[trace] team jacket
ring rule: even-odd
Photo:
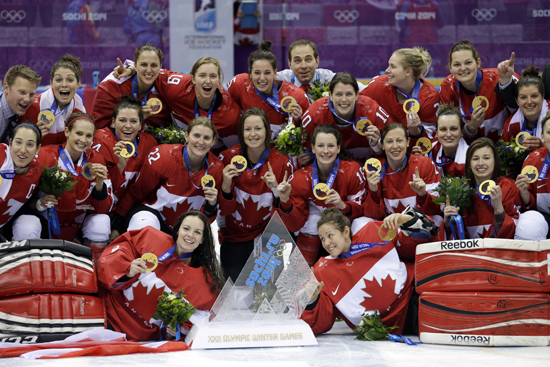
[[[381,75],[373,78],[364,90],[360,94],[374,99],[389,115],[390,121],[402,123],[407,128],[407,123],[406,114],[403,109],[403,104],[398,103],[395,93],[395,88],[389,84],[387,75]],[[424,79],[420,78],[422,82],[418,97],[420,101],[420,109],[418,113],[421,123],[425,130],[422,135],[431,139],[435,136],[435,128],[436,114],[439,104],[440,95],[434,86]]]
[[[52,112],[55,116],[55,121],[49,129],[48,134],[44,136],[41,142],[41,146],[52,145],[58,145],[63,143],[66,141],[65,132],[65,121],[72,113],[79,112],[86,112],[86,111],[81,98],[76,92],[73,99],[63,111],[58,107]],[[33,101],[26,113],[20,121],[24,121],[31,120],[35,125],[38,121],[38,116],[41,111],[51,109],[55,101],[55,96],[51,87],[48,90],[35,96]]]
[[[118,158],[114,153],[113,148],[119,140],[110,128],[103,128],[95,132],[93,144],[91,148],[101,154],[105,159],[111,181],[113,186],[113,190],[116,200],[120,199],[124,194],[128,187],[139,173],[142,166],[148,154],[157,143],[151,134],[144,133],[138,133],[136,140],[138,141],[137,148],[138,155],[129,158],[127,162],[123,173],[121,173],[118,167]]]
[[[517,136],[517,134],[521,132],[525,121],[525,118],[520,108],[513,115],[509,116],[505,123],[501,139],[506,142],[508,142],[513,138]],[[549,101],[545,100],[542,105],[542,107],[539,118],[535,126],[534,132],[533,136],[540,138],[542,137],[542,122],[548,113]]]
[[[228,91],[235,102],[241,107],[242,111],[246,111],[249,107],[257,107],[266,112],[270,122],[272,131],[275,133],[280,129],[282,124],[288,122],[288,113],[281,111],[283,114],[279,113],[270,105],[257,95],[252,81],[247,73],[243,73],[236,76],[228,83]],[[278,91],[279,103],[286,96],[294,97],[304,113],[309,107],[309,101],[303,90],[290,83],[280,81],[276,81]]]
[[[434,203],[432,199],[437,196],[435,190],[439,184],[440,180],[440,173],[432,160],[426,157],[415,155],[410,155],[409,159],[403,171],[385,176],[378,185],[378,191],[374,192],[368,189],[368,182],[367,185],[368,193],[363,204],[364,216],[378,220],[382,220],[387,214],[400,213],[409,205],[418,209],[427,215],[435,215],[441,212],[440,206]],[[426,195],[422,203],[409,184],[414,179],[416,166],[418,167],[420,175],[426,184]],[[385,164],[385,159],[381,159],[381,163]],[[391,172],[388,165],[388,172]]]
[[[330,124],[335,125],[342,136],[345,145],[356,158],[364,160],[370,158],[371,154],[371,149],[367,137],[356,132],[351,124],[347,124],[343,122],[333,114],[329,108],[328,103],[329,97],[323,97],[314,102],[304,114],[302,118],[302,124],[307,134],[308,138],[312,136],[315,129],[318,125]],[[360,95],[356,103],[355,114],[353,118],[353,122],[360,118],[366,118],[380,130],[388,123],[388,113],[375,101],[368,97]]]
[[[502,134],[504,125],[509,113],[503,100],[498,94],[494,92],[495,88],[499,82],[499,77],[497,69],[490,68],[488,69],[479,69],[482,73],[482,79],[477,96],[485,96],[489,102],[489,108],[485,111],[486,117],[476,134],[472,135],[465,128],[464,131],[467,142],[470,142],[480,137],[487,136],[493,141],[497,142]],[[441,102],[447,104],[452,103],[456,106],[461,106],[465,114],[464,121],[467,124],[471,119],[471,114],[470,110],[475,94],[470,94],[465,92],[465,88],[460,87],[460,92],[457,90],[455,77],[451,74],[441,83],[440,94]],[[518,77],[515,73],[516,81]]]
[[[265,164],[256,170],[248,169],[240,173],[238,177],[234,178],[231,189],[232,193],[232,200],[227,200],[222,193],[219,200],[220,215],[225,216],[225,227],[222,231],[224,235],[224,239],[231,242],[250,241],[263,233],[271,217],[273,197],[272,191],[261,178],[269,171],[268,162],[271,166],[278,182],[282,181],[286,173],[288,178],[293,174],[293,167],[287,156],[278,153],[276,149],[272,149]],[[221,153],[220,158],[226,167],[235,155],[242,155],[240,145],[238,145]]]
[[[108,213],[113,209],[114,204],[114,200],[111,183],[110,179],[104,180],[104,184],[107,188],[108,196],[103,200],[97,200],[92,197],[92,191],[96,184],[95,180],[90,181],[81,176],[73,176],[73,181],[77,182],[73,190],[64,192],[59,199],[59,203],[56,207],[59,219],[61,230],[61,234],[56,236],[52,234],[52,238],[68,240],[73,241],[88,211],[101,214]],[[46,167],[52,167],[57,164],[61,170],[68,172],[66,167],[59,155],[59,146],[55,145],[49,145],[41,149],[38,155],[38,159],[41,164]],[[102,155],[89,148],[85,153],[88,163],[97,163],[105,165],[105,160]],[[83,164],[83,155],[75,165],[76,172],[80,175]],[[69,153],[65,150],[65,154],[70,158]],[[61,145],[65,148],[66,143]]]
[[[104,301],[108,320],[115,330],[127,334],[128,339],[147,340],[154,340],[159,338],[162,321],[153,319],[152,315],[156,312],[158,298],[164,291],[178,293],[182,288],[185,295],[186,300],[196,307],[197,311],[190,319],[191,323],[197,320],[201,315],[210,310],[216,300],[217,294],[211,290],[212,279],[208,270],[205,275],[203,267],[195,267],[185,264],[174,256],[166,261],[159,263],[156,269],[136,276],[125,282],[117,281],[128,273],[132,261],[141,257],[145,252],[154,253],[158,258],[174,245],[172,237],[151,227],[146,227],[141,230],[127,232],[111,243],[105,250],[98,264],[98,279],[100,286],[104,288],[101,294]],[[183,327],[191,328],[187,322]]]
[[[119,102],[122,95],[127,94],[132,95],[132,77],[116,79],[111,72],[98,86],[93,105],[91,114],[95,120],[97,129],[102,129],[106,127],[110,127],[112,122],[112,114],[114,109]],[[170,121],[170,115],[169,108],[165,108],[167,102],[163,100],[153,86],[148,96],[148,99],[156,98],[162,101],[163,107],[159,113],[152,115],[144,121],[145,123],[156,127],[168,126]]]
[[[42,173],[43,167],[35,156],[31,162],[26,173],[22,175],[16,174],[12,180],[3,178],[0,186],[0,228],[4,226],[9,220],[31,197],[39,185],[40,177]],[[10,152],[9,146],[5,144],[0,144],[0,170],[2,171],[15,169]]]
[[[441,175],[449,175],[452,177],[459,177],[464,176],[465,172],[466,155],[468,147],[468,145],[462,137],[459,142],[457,150],[454,156],[454,158],[450,159],[447,156],[444,160],[442,157],[443,151],[441,144],[437,141],[433,143],[431,153],[430,151],[429,155],[432,159],[438,168]]]
[[[200,172],[192,173],[190,181],[189,172],[184,166],[183,145],[177,144],[163,144],[152,149],[141,168],[139,176],[118,202],[116,212],[124,217],[132,207],[139,204],[144,204],[159,212],[167,226],[172,228],[178,217],[185,212],[192,210],[202,211],[205,203],[205,199],[200,179],[207,173],[206,165]],[[223,163],[210,151],[207,156],[208,164],[208,174],[214,177],[216,188],[220,188],[223,178]]]
[[[324,201],[316,198],[313,193],[312,182],[312,165],[309,165],[296,171],[292,177],[288,180],[292,187],[289,201],[286,204],[281,202],[277,210],[287,228],[291,232],[295,232],[299,231],[309,235],[318,236],[317,223],[320,218],[322,211],[328,208]],[[335,179],[332,188],[338,192],[346,205],[346,209],[342,211],[351,220],[361,216],[361,203],[365,193],[365,176],[364,169],[356,161],[350,161],[340,160],[340,165]]]

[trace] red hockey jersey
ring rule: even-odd
[[[262,234],[271,219],[273,195],[271,190],[261,178],[269,171],[268,163],[270,164],[278,182],[282,181],[286,173],[289,178],[293,172],[293,166],[286,155],[280,154],[276,149],[272,149],[265,164],[257,170],[246,170],[233,180],[232,186],[233,200],[227,200],[220,194],[219,199],[220,215],[225,216],[225,227],[222,231],[225,240],[232,242],[238,242],[251,240]],[[221,153],[220,158],[225,166],[229,165],[233,156],[242,155],[240,144]]]
[[[4,226],[9,220],[32,196],[38,186],[43,169],[43,166],[35,156],[31,162],[26,173],[23,175],[16,174],[12,180],[2,178],[2,182],[0,186],[0,228]],[[0,170],[2,171],[14,169],[13,159],[12,159],[9,146],[5,144],[0,144]]]
[[[517,137],[517,134],[521,132],[525,121],[525,118],[520,108],[513,115],[509,116],[505,123],[503,131],[501,138],[503,141],[508,142],[513,138]],[[533,136],[540,138],[542,137],[542,122],[546,117],[548,110],[550,100],[544,100],[542,106],[539,118],[535,126],[535,130]]]
[[[52,235],[52,238],[68,240],[73,242],[83,221],[87,211],[92,211],[95,213],[108,213],[113,209],[114,201],[110,179],[105,180],[103,184],[107,186],[108,196],[103,200],[97,200],[93,198],[91,194],[96,184],[95,180],[90,181],[81,176],[73,176],[73,181],[77,182],[72,191],[65,191],[59,199],[59,203],[56,207],[57,212],[61,229],[61,235]],[[55,145],[51,145],[42,148],[39,153],[38,159],[41,164],[46,167],[52,167],[57,164],[61,170],[68,172],[68,171],[59,155],[59,146]],[[89,148],[85,153],[87,161],[91,163],[96,163],[105,165],[105,161],[102,155]],[[74,166],[77,173],[81,173],[84,162],[83,155]],[[65,154],[70,158],[69,154],[65,149]],[[66,144],[61,145],[65,148]]]
[[[548,184],[550,182],[550,178],[547,172],[544,178],[538,180],[533,183],[529,184],[530,206],[525,209],[537,210],[543,213],[550,214],[550,188]],[[524,163],[523,167],[530,165],[535,166],[540,174],[541,169],[548,154],[548,148],[542,147],[529,154]]]
[[[160,335],[159,331],[163,321],[152,318],[158,303],[158,298],[164,291],[178,293],[182,288],[186,299],[198,310],[190,319],[191,323],[211,309],[217,297],[216,293],[211,290],[213,281],[208,271],[206,277],[203,267],[195,267],[185,264],[180,260],[173,257],[163,262],[159,262],[156,270],[135,276],[127,282],[117,282],[120,278],[127,274],[132,261],[148,252],[152,253],[159,257],[174,245],[173,237],[151,227],[146,227],[141,230],[127,232],[111,243],[104,251],[98,263],[98,278],[100,285],[106,289],[102,294],[106,309],[108,320],[115,330],[127,334],[128,339],[147,340],[158,339]],[[183,327],[190,327],[187,323]]]
[[[441,175],[449,175],[452,177],[459,177],[464,176],[465,172],[466,155],[468,147],[468,145],[462,137],[459,142],[458,147],[453,159],[446,158],[442,159],[443,151],[441,144],[437,141],[433,143],[431,152],[430,153],[430,157],[436,164],[438,168]]]
[[[104,129],[96,130],[91,148],[99,153],[104,157],[109,173],[109,177],[112,183],[114,193],[116,200],[120,199],[124,194],[128,187],[139,173],[142,166],[148,154],[157,143],[155,139],[152,135],[145,133],[139,133],[137,137],[138,143],[137,150],[139,154],[135,157],[130,157],[125,167],[123,175],[118,168],[118,158],[114,153],[113,148],[119,140],[117,138],[111,129],[107,128],[102,128]]]
[[[257,107],[262,109],[268,116],[271,126],[271,130],[275,133],[280,129],[282,124],[287,123],[289,115],[285,112],[282,114],[278,112],[270,105],[257,95],[252,81],[247,73],[243,73],[236,76],[228,83],[228,90],[232,98],[241,108],[244,111],[251,107]],[[294,97],[304,113],[309,107],[309,101],[303,90],[290,83],[281,81],[274,82],[278,85],[278,91],[279,103],[285,96],[290,96]]]
[[[364,215],[377,220],[383,219],[387,214],[398,213],[402,213],[408,205],[417,208],[427,215],[435,215],[441,212],[440,206],[434,203],[432,199],[437,196],[435,190],[440,182],[440,174],[436,166],[432,160],[423,156],[411,155],[403,171],[388,175],[387,173],[378,185],[378,191],[374,192],[368,189],[368,194],[363,204]],[[415,191],[410,187],[409,183],[415,176],[415,170],[418,166],[420,176],[426,184],[426,197],[422,205],[418,204],[418,197]],[[436,216],[434,218],[439,226],[440,222]],[[385,159],[381,159],[381,163],[385,164]],[[387,172],[391,173],[389,167]]]
[[[172,227],[180,215],[190,210],[202,210],[205,203],[205,199],[201,185],[201,178],[207,173],[215,178],[216,187],[220,188],[223,181],[223,163],[213,154],[209,152],[207,157],[208,163],[201,171],[191,174],[191,181],[189,176],[189,172],[184,166],[183,145],[177,144],[163,144],[152,149],[141,168],[141,172],[136,180],[126,192],[125,196],[118,201],[116,212],[124,217],[132,207],[142,203],[158,211],[168,227]],[[213,221],[214,217],[209,219]]]
[[[406,114],[403,109],[403,104],[398,103],[395,88],[389,84],[387,75],[381,75],[373,78],[366,87],[360,94],[374,99],[389,115],[389,119],[394,122],[398,122],[407,127],[407,121]],[[435,128],[436,114],[439,104],[440,97],[436,88],[425,79],[421,78],[422,84],[418,97],[420,100],[420,108],[418,114],[425,131],[423,135],[431,139],[435,136]]]
[[[49,129],[48,134],[44,136],[41,142],[41,146],[62,144],[66,141],[65,130],[65,121],[72,113],[81,112],[86,112],[82,99],[78,94],[75,94],[72,100],[67,107],[63,110],[56,106],[56,110],[51,112],[55,114],[55,121]],[[25,121],[29,120],[36,124],[38,121],[38,116],[41,111],[45,110],[49,110],[53,107],[56,100],[52,88],[47,89],[44,93],[36,94],[32,103],[28,110],[20,121]]]
[[[497,69],[490,68],[488,69],[479,69],[482,73],[482,79],[477,96],[485,96],[489,102],[489,108],[485,111],[486,117],[475,135],[469,134],[466,128],[464,129],[466,140],[470,142],[480,137],[486,136],[497,143],[503,131],[504,123],[509,115],[509,113],[502,98],[494,92],[496,86],[500,79],[498,74]],[[470,109],[475,95],[466,93],[463,87],[460,87],[460,91],[457,90],[456,81],[455,77],[451,74],[441,83],[440,94],[441,102],[447,104],[453,103],[456,106],[460,106],[466,115],[463,120],[467,124],[471,119]],[[515,73],[513,78],[520,78]]]
[[[351,124],[344,127],[338,126],[343,122],[333,115],[328,105],[328,101],[329,97],[323,97],[314,102],[304,114],[302,118],[302,124],[307,134],[308,138],[312,136],[315,129],[318,125],[330,124],[335,125],[342,136],[345,145],[356,158],[365,160],[371,157],[371,149],[367,137],[356,132]],[[369,97],[360,95],[356,103],[355,114],[353,118],[353,122],[360,118],[366,118],[381,131],[385,125],[392,121],[388,117],[388,113],[375,101]],[[338,120],[339,124],[335,121]]]

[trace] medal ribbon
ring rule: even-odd
[[[256,170],[263,166],[266,162],[269,156],[269,150],[266,148],[262,154],[259,160],[254,166],[255,167],[249,168],[247,166],[246,170]],[[241,150],[241,155],[243,154]]]
[[[456,224],[458,231],[459,236],[457,237],[454,226],[451,222],[450,224],[452,233],[455,240],[458,239],[462,240],[465,239],[465,233],[463,220],[460,214],[456,214],[456,215],[450,217],[450,221],[454,221]]]
[[[489,205],[491,205],[491,200],[490,195],[486,195],[482,194],[479,190],[479,184],[476,183],[476,192],[480,199],[483,200],[487,200],[489,201]]]
[[[422,344],[422,342],[413,342],[411,339],[400,334],[396,335],[390,334],[389,335],[388,337],[390,341],[395,342],[405,343],[408,345],[415,345]]]
[[[212,121],[212,117],[215,103],[216,99],[216,94],[214,89],[214,97],[207,113],[207,118]],[[200,108],[198,104],[197,98],[195,98],[194,103],[194,117],[196,118],[201,116],[200,113]]]
[[[543,180],[546,176],[547,173],[550,166],[550,151],[546,156],[539,174],[537,181],[539,181]]]
[[[59,235],[61,234],[59,221],[55,205],[51,208],[47,208],[47,215],[48,225],[49,237],[51,240],[52,236],[52,230],[55,235]]]
[[[536,131],[537,123],[539,121],[536,121],[532,128],[533,129],[529,129],[528,130],[527,125],[524,117],[521,131],[523,132],[527,132],[532,136],[534,136]]]
[[[336,158],[326,183],[329,188],[331,189],[336,177],[339,167],[339,158]],[[319,183],[318,172],[317,160],[315,159],[313,163],[312,170],[312,188],[313,190],[318,183]]]
[[[74,176],[82,176],[82,174],[78,174],[71,159],[70,160],[66,154],[65,155],[65,150],[60,144],[59,149],[59,155],[63,163],[69,172]],[[82,152],[82,166],[83,166],[88,163],[87,161],[86,154]]]
[[[334,108],[334,105],[332,101],[329,96],[328,103],[328,105],[330,110],[333,114],[335,116],[342,121],[353,126],[353,128],[357,133],[357,130],[356,125],[359,120],[364,119],[369,119],[366,117],[359,117],[353,122],[347,120],[339,116],[336,112]],[[354,116],[355,114],[355,109],[354,111]]]
[[[459,107],[461,114],[463,117],[467,117],[469,115],[464,112],[462,105],[460,94],[460,82],[456,80],[456,86],[459,99]],[[474,100],[476,96],[477,98],[477,93],[479,89],[479,85],[481,84],[482,80],[482,74],[480,70],[477,71],[476,80],[476,90]],[[474,107],[470,106],[470,115],[473,111],[473,108]]]
[[[281,110],[281,107],[279,103],[279,97],[277,89],[276,84],[277,83],[273,82],[273,86],[272,95],[274,96],[270,96],[262,92],[260,92],[255,86],[254,89],[255,91],[259,97],[271,106],[278,112],[281,114],[287,114],[287,112]]]
[[[135,153],[131,156],[134,157],[138,156],[138,147],[137,134],[135,139],[133,143],[135,148]],[[117,134],[115,129],[114,134],[118,141],[120,141],[120,139]]]
[[[60,111],[62,112],[56,113],[56,112],[58,108],[58,103],[55,97],[55,93],[54,96],[54,101],[49,109],[54,115],[56,117],[62,114],[67,110],[70,105],[72,101],[68,103],[64,110]],[[52,88],[52,92],[53,94],[53,90]]]
[[[416,100],[419,104],[420,106],[420,100],[418,97],[420,90],[421,86],[421,82],[420,79],[416,79],[415,84],[413,88],[412,95],[410,95],[400,90],[396,87],[394,87],[398,93],[399,93],[403,96],[408,99],[412,99]]]
[[[176,244],[174,244],[174,245],[158,258],[158,262],[162,262],[171,258],[174,254],[176,250]],[[184,254],[181,256],[176,258],[176,260],[179,259],[188,258],[192,256],[192,252],[190,253]]]
[[[397,170],[391,173],[387,173],[388,163],[387,159],[382,168],[380,172],[380,180],[381,180],[387,175],[392,175],[396,173],[401,172],[406,165],[408,161],[408,156],[406,155],[401,167]]]
[[[192,184],[196,189],[202,189],[202,187],[196,186],[193,181],[191,171],[191,166],[189,156],[187,150],[187,146],[185,146],[183,150],[184,158],[188,171],[189,177]],[[205,155],[206,169],[206,174],[204,175],[208,175],[208,161],[206,156]]]
[[[139,86],[137,76],[137,72],[132,79],[132,84],[131,82],[132,90],[132,94],[134,97],[139,99]],[[142,106],[146,105],[148,100],[148,96],[154,85],[152,85],[146,92],[141,102],[142,102]]]
[[[351,246],[350,251],[348,251],[339,255],[339,258],[348,258],[353,256],[357,254],[368,250],[372,248],[377,247],[383,246],[387,244],[392,241],[385,241],[387,242],[379,243],[355,243],[357,244],[352,243]]]

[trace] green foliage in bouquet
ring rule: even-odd
[[[69,191],[73,190],[77,182],[76,181],[72,182],[73,175],[71,173],[60,170],[59,166],[57,164],[53,167],[44,167],[43,171],[40,178],[39,189],[46,194],[53,195],[57,197],[60,197],[64,191]]]
[[[469,208],[472,204],[472,197],[475,193],[475,189],[470,186],[467,179],[464,177],[457,177],[443,176],[438,187],[435,191],[440,195],[432,201],[442,205],[446,205],[446,196],[448,195],[452,206],[460,207],[460,214],[464,215],[463,208]]]
[[[498,153],[500,160],[502,172],[506,171],[510,167],[521,169],[522,166],[527,156],[529,155],[530,151],[524,149],[518,146],[514,137],[510,142],[505,142],[501,140],[497,148]]]
[[[369,315],[363,315],[363,316],[359,324],[353,331],[357,335],[355,339],[366,341],[374,341],[388,339],[389,334],[389,330],[393,329],[398,328],[398,326],[386,327],[383,323],[381,319],[377,310],[373,314]]]
[[[287,123],[289,124],[284,124],[276,135],[273,141],[274,146],[278,151],[278,152],[286,155],[289,154],[293,157],[303,153],[303,144],[307,137],[307,135],[302,127],[296,127],[291,123]]]
[[[165,128],[155,127],[147,125],[145,132],[150,134],[156,139],[159,144],[179,144],[186,145],[185,130],[174,125]]]
[[[165,292],[160,296],[158,297],[159,301],[157,305],[157,311],[152,316],[152,318],[163,321],[164,325],[169,325],[172,330],[176,330],[177,325],[187,322],[194,313],[195,313],[196,309],[193,305],[184,298],[183,290],[180,288],[179,293],[171,293]]]
[[[312,86],[308,89],[308,93],[314,101],[315,101],[323,97],[328,97],[330,94],[329,87],[330,83],[327,79],[324,83],[321,83],[320,79],[317,79],[313,81]]]

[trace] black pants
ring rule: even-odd
[[[226,279],[231,278],[232,281],[235,282],[245,265],[254,248],[254,240],[249,240],[251,241],[237,242],[222,241],[220,252],[220,257],[221,263]]]

